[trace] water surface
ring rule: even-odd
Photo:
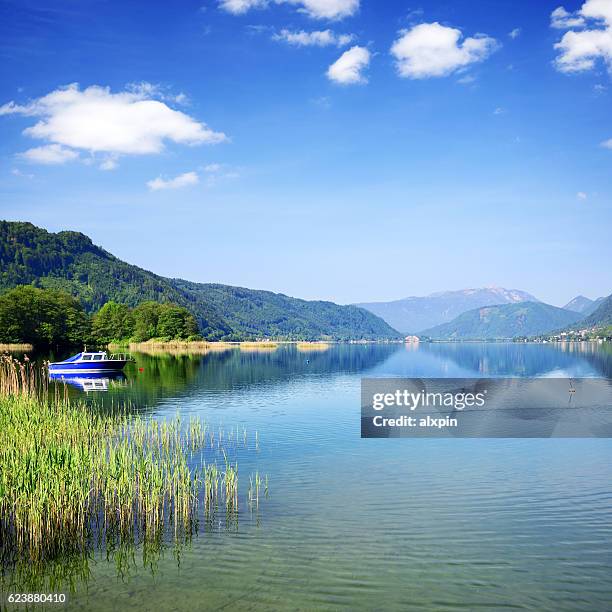
[[[242,502],[237,525],[228,525],[220,518],[179,550],[172,545],[148,557],[139,546],[122,554],[94,553],[86,568],[58,578],[58,589],[68,592],[68,609],[104,610],[134,608],[164,610],[227,609],[315,609],[448,610],[464,609],[611,610],[612,594],[612,440],[600,439],[423,439],[361,440],[360,435],[360,378],[366,376],[439,377],[510,376],[612,377],[611,345],[583,344],[578,345],[486,344],[354,345],[307,352],[284,346],[275,351],[227,351],[196,355],[137,355],[137,364],[126,371],[126,379],[108,382],[105,391],[86,391],[73,386],[69,392],[106,405],[129,399],[133,409],[154,418],[197,415],[216,428],[247,430],[249,451],[238,454],[242,499],[252,470],[270,475],[269,497],[253,512]]]

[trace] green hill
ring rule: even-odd
[[[612,294],[602,300],[596,310],[584,319],[580,321],[579,327],[583,328],[602,327],[612,325]]]
[[[132,306],[150,300],[162,303],[171,302],[184,306],[196,317],[202,335],[208,339],[250,339],[258,337],[309,340],[325,338],[342,340],[355,339],[395,339],[399,334],[375,315],[353,306],[340,306],[327,302],[310,302],[268,292],[219,285],[201,284],[166,278],[122,261],[93,243],[86,235],[76,232],[50,233],[29,223],[0,221],[0,292],[26,283],[43,288],[61,289],[77,297],[89,312],[96,311],[109,300]]]
[[[559,308],[539,302],[522,302],[524,303],[508,304],[479,308],[464,313],[450,322],[426,330],[420,335],[441,340],[464,340],[513,338],[519,336],[532,336],[545,333],[562,328],[580,319],[582,314]]]
[[[254,290],[217,284],[202,284],[181,280],[173,280],[175,287],[186,294],[197,306],[201,303],[211,305],[224,315],[231,325],[233,331],[243,337],[257,337],[262,335],[260,330],[265,330],[268,337],[307,339],[328,337],[343,340],[348,340],[356,337],[373,338],[391,338],[400,336],[382,320],[363,309],[353,306],[339,306],[331,302],[319,301],[306,301],[267,291]]]

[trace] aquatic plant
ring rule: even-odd
[[[118,408],[110,413],[99,413],[79,403],[71,404],[63,393],[49,395],[46,380],[38,366],[5,357],[0,359],[0,549],[3,559],[10,551],[24,553],[34,560],[87,549],[95,533],[107,537],[138,537],[145,542],[154,540],[167,528],[176,535],[192,532],[197,526],[197,509],[202,504],[207,517],[224,507],[227,515],[236,515],[238,511],[238,465],[230,461],[223,449],[223,464],[205,462],[201,453],[199,466],[193,467],[193,453],[204,449],[209,440],[214,444],[214,435],[204,423],[192,417],[185,427],[178,416],[169,420],[144,419]],[[220,429],[218,441],[224,436]]]

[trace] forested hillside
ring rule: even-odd
[[[87,312],[94,312],[110,301],[134,307],[144,302],[172,303],[185,307],[195,316],[202,336],[210,340],[244,340],[258,338],[313,340],[324,338],[341,340],[358,339],[385,339],[397,337],[397,332],[373,314],[353,306],[341,306],[328,302],[310,302],[268,292],[218,285],[201,284],[165,278],[122,261],[95,244],[84,234],[69,231],[50,233],[29,223],[0,221],[0,292],[21,285],[31,284],[37,287],[60,289],[78,298]]]

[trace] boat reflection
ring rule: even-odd
[[[77,376],[62,374],[56,374],[50,373],[49,377],[51,381],[62,382],[87,393],[92,392],[105,392],[112,388],[125,387],[127,384],[127,379],[124,374],[120,372],[112,373],[89,374],[81,374]]]

